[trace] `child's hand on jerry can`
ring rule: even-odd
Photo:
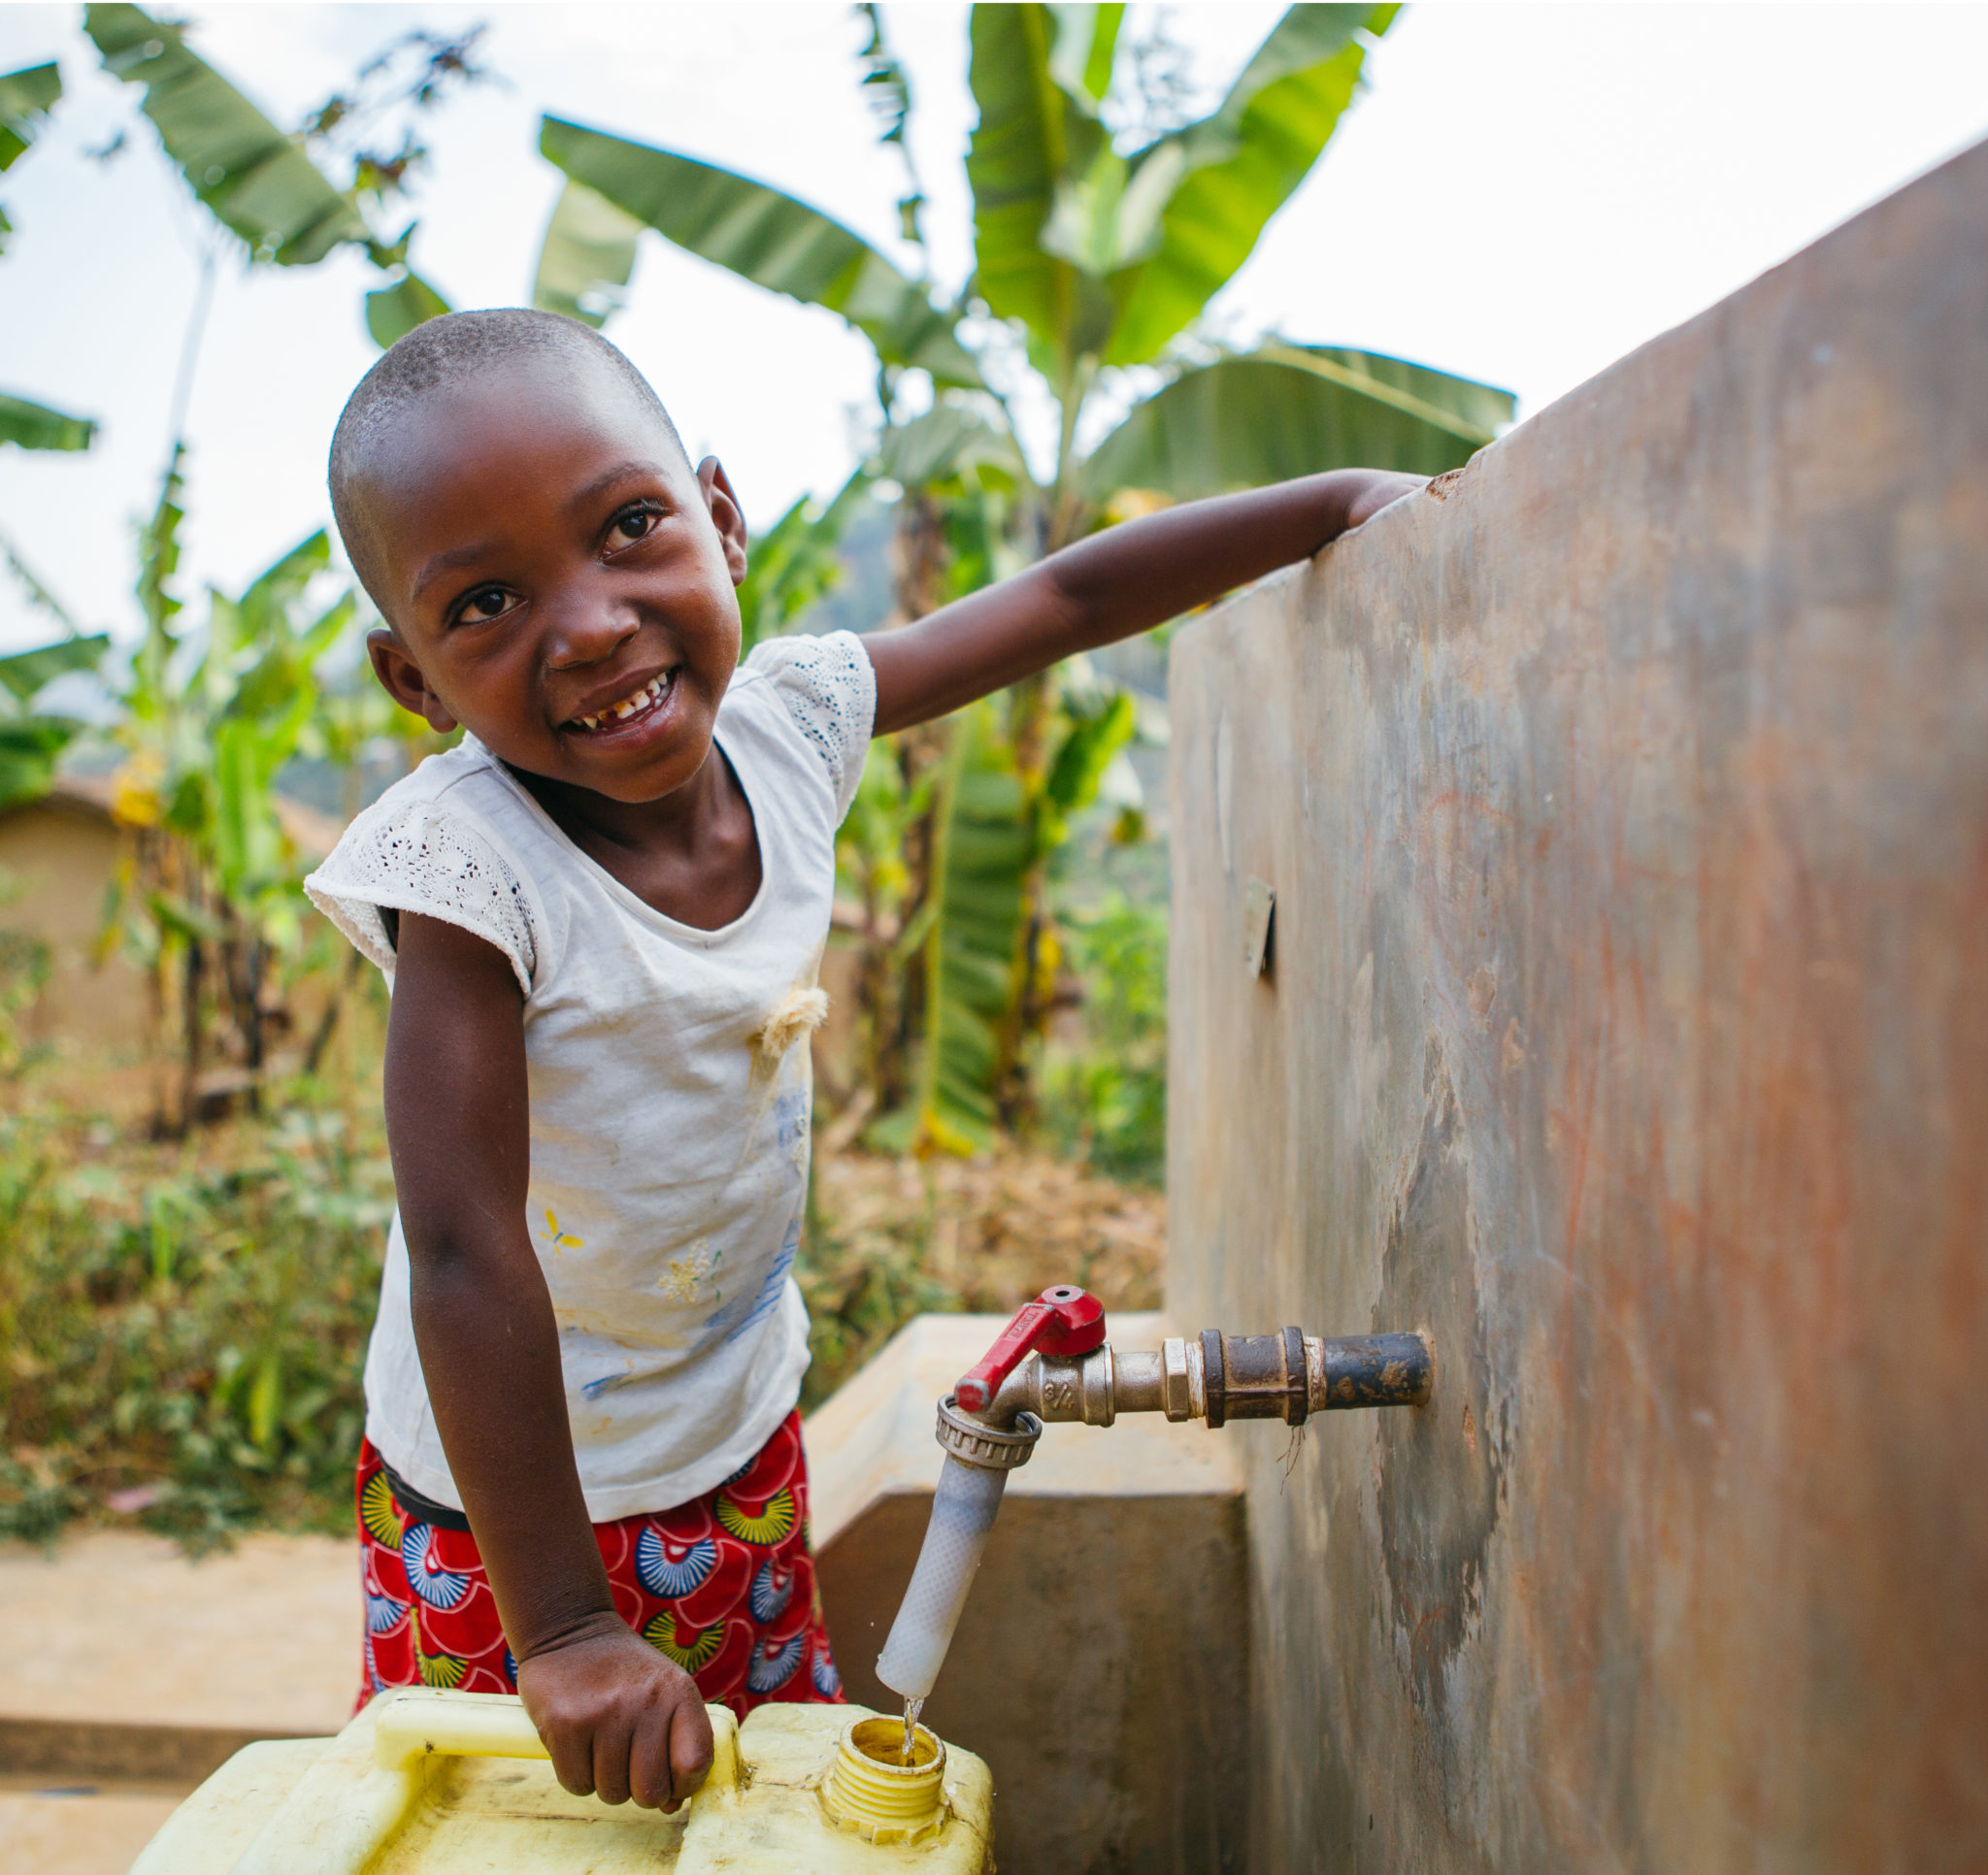
[[[594,1793],[610,1805],[629,1801],[671,1814],[701,1788],[713,1760],[713,1740],[705,1703],[690,1676],[611,1615],[598,1624],[518,1661],[515,1679],[523,1703],[548,1751],[561,1786],[576,1795]]]

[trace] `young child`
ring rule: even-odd
[[[393,985],[383,1090],[399,1203],[365,1375],[368,1414],[357,1485],[367,1603],[366,1694],[413,1682],[520,1693],[567,1790],[672,1809],[700,1785],[712,1753],[703,1701],[841,1698],[812,1589],[797,1397],[808,1358],[806,1310],[791,1275],[807,1193],[815,974],[830,921],[836,831],[854,795],[870,739],[941,715],[1080,650],[1133,635],[1318,548],[1421,482],[1353,470],[1181,507],[1100,533],[898,632],[774,639],[738,662],[746,534],[738,498],[715,459],[693,468],[654,390],[612,345],[577,321],[502,310],[439,317],[400,340],[362,379],[339,422],[329,469],[336,518],[351,562],[386,622],[369,644],[379,680],[438,731],[467,732],[359,815],[306,890]]]

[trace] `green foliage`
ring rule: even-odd
[[[397,150],[351,149],[351,181],[342,189],[323,172],[312,150],[329,154],[359,126],[399,106],[416,113],[433,107],[452,82],[474,82],[485,76],[472,56],[480,26],[452,41],[415,30],[362,67],[351,95],[335,94],[295,133],[282,132],[257,106],[184,44],[186,23],[159,18],[131,4],[89,4],[84,9],[83,25],[111,75],[145,87],[142,109],[157,129],[165,152],[217,222],[244,243],[251,263],[313,266],[344,246],[357,246],[387,278],[387,285],[366,296],[367,329],[382,346],[449,308],[435,288],[413,272],[408,259],[414,224],[391,237],[377,225],[427,154],[407,128]],[[411,48],[420,55],[413,80],[393,89],[396,54]]]
[[[135,661],[120,738],[131,751],[118,797],[120,814],[135,826],[160,825],[184,840],[225,906],[271,931],[295,928],[295,868],[275,813],[275,776],[298,750],[320,700],[315,669],[354,617],[354,596],[346,590],[320,610],[306,606],[308,588],[330,565],[329,542],[320,530],[280,558],[235,600],[211,590],[204,645],[189,663],[170,623],[180,608],[165,584],[177,561],[180,510],[169,493],[147,531],[139,596],[148,615],[148,636]]]
[[[52,784],[55,763],[81,726],[69,719],[36,712],[32,707],[40,693],[60,675],[95,668],[108,646],[107,637],[74,637],[0,659],[0,810],[42,797]]]
[[[145,86],[144,111],[157,128],[162,144],[203,205],[246,244],[252,258],[282,265],[314,265],[342,244],[366,242],[369,232],[357,207],[323,176],[299,145],[183,43],[184,27],[124,4],[91,4],[84,8],[84,27],[114,77]]]
[[[977,370],[950,332],[960,313],[934,309],[924,288],[840,222],[783,193],[728,170],[548,116],[542,121],[541,149],[556,166],[645,225],[683,247],[775,292],[838,312],[868,337],[883,363],[927,369],[942,382],[977,383]]]
[[[1365,54],[1363,40],[1387,29],[1393,7],[1306,5],[1289,8],[1212,115],[1153,139],[1128,154],[1116,148],[1103,121],[1122,10],[1115,7],[979,6],[973,11],[970,81],[980,112],[967,164],[975,197],[977,282],[993,312],[1024,321],[1039,369],[1064,382],[1085,356],[1109,366],[1147,362],[1183,331],[1249,256],[1264,227],[1313,166],[1356,90]]]
[[[742,656],[764,639],[784,633],[806,609],[840,584],[843,571],[838,549],[849,512],[868,496],[871,478],[860,470],[826,507],[806,496],[792,505],[766,533],[751,543],[746,576],[737,590],[742,621]]]
[[[92,444],[97,427],[95,420],[75,416],[16,395],[0,392],[0,443],[10,443],[24,448],[70,451],[85,450]]]
[[[0,75],[0,173],[4,173],[28,148],[45,127],[50,111],[63,94],[59,67],[53,62]]]
[[[440,294],[420,278],[409,272],[388,286],[369,292],[365,297],[365,316],[369,335],[383,351],[419,324],[451,311]]]
[[[1114,226],[1113,258],[1124,257],[1111,282],[1117,312],[1104,362],[1124,365],[1150,360],[1190,324],[1249,256],[1269,220],[1310,172],[1355,93],[1366,54],[1360,36],[1383,34],[1397,10],[1393,5],[1302,5],[1289,8],[1210,116],[1150,144],[1129,164]]]
[[[1137,903],[1113,889],[1087,910],[1066,910],[1062,922],[1068,966],[1083,987],[1080,1042],[1051,1045],[1044,1074],[1044,1129],[1063,1153],[1080,1158],[1108,1175],[1157,1185],[1163,1181],[1165,1160],[1167,918],[1164,905]]]
[[[311,589],[329,569],[329,543],[322,531],[305,539],[234,598],[210,590],[204,633],[176,630],[181,603],[171,587],[179,554],[179,451],[155,511],[141,536],[138,594],[148,628],[132,661],[116,735],[128,753],[114,781],[113,812],[139,835],[134,861],[122,872],[111,919],[130,949],[153,973],[162,1025],[158,1053],[178,1052],[182,1072],[176,1096],[160,1083],[159,1130],[181,1133],[202,1114],[202,1074],[213,1066],[237,1073],[252,1106],[266,1077],[265,1033],[271,1011],[283,1007],[283,973],[303,967],[306,905],[297,887],[303,867],[278,809],[275,780],[298,753],[356,755],[361,740],[381,728],[380,709],[329,704],[318,669],[354,622],[355,598],[348,589],[315,605]],[[216,1035],[224,1062],[213,1061]]]
[[[1515,402],[1508,392],[1394,359],[1339,348],[1278,346],[1184,372],[1136,408],[1082,466],[1082,485],[1101,503],[1124,488],[1153,489],[1176,499],[1193,499],[1309,474],[1324,463],[1368,463],[1432,476],[1461,465],[1511,419]]]
[[[247,1151],[225,1168],[108,1153],[102,1134],[43,1114],[0,1115],[0,1534],[46,1540],[110,1492],[149,1487],[145,1523],[199,1544],[220,1539],[245,1523],[271,1519],[341,1529],[364,1413],[359,1377],[377,1297],[384,1223],[392,1208],[385,1161],[377,1136],[354,1136],[339,1114],[299,1110],[245,1143]]]
[[[916,957],[923,1000],[921,1032],[909,1104],[871,1128],[872,1140],[896,1150],[928,1141],[958,1153],[984,1149],[991,1141],[996,1114],[991,1090],[999,1055],[1000,1026],[1012,1002],[1012,972],[1025,876],[1033,856],[1021,782],[997,705],[989,700],[958,712],[945,725],[946,747],[934,791],[928,880],[922,903],[898,942],[902,955]]]
[[[533,307],[572,316],[599,330],[621,302],[633,273],[643,224],[585,184],[569,179],[557,203],[541,249],[532,298]]]

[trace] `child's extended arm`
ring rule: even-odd
[[[1009,579],[951,604],[901,631],[872,635],[865,641],[875,667],[878,691],[876,732],[883,735],[943,714],[1074,654],[1148,629],[1283,565],[1303,560],[1392,501],[1424,485],[1423,478],[1377,471],[1342,470],[1181,506],[1095,534]]]
[[[443,921],[403,914],[385,1058],[385,1105],[399,1207],[411,1258],[413,1321],[431,1405],[517,1666],[518,1689],[568,1791],[673,1809],[701,1785],[713,1748],[703,1702],[685,1673],[634,1634],[615,1612],[575,1465],[552,1307],[525,1224],[529,1165],[528,1098],[519,991],[507,959],[493,946]]]

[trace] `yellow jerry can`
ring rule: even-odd
[[[256,1742],[236,1754],[180,1807],[135,1862],[130,1875],[465,1875],[499,1869],[522,1875],[704,1875],[717,1870],[774,1875],[991,1875],[991,1779],[983,1761],[918,1727],[911,1764],[901,1763],[903,1723],[855,1706],[765,1705],[740,1726],[726,1707],[709,1707],[716,1753],[705,1789],[675,1816],[571,1795],[558,1785],[538,1736],[517,1697],[414,1689],[380,1696],[334,1738]]]

